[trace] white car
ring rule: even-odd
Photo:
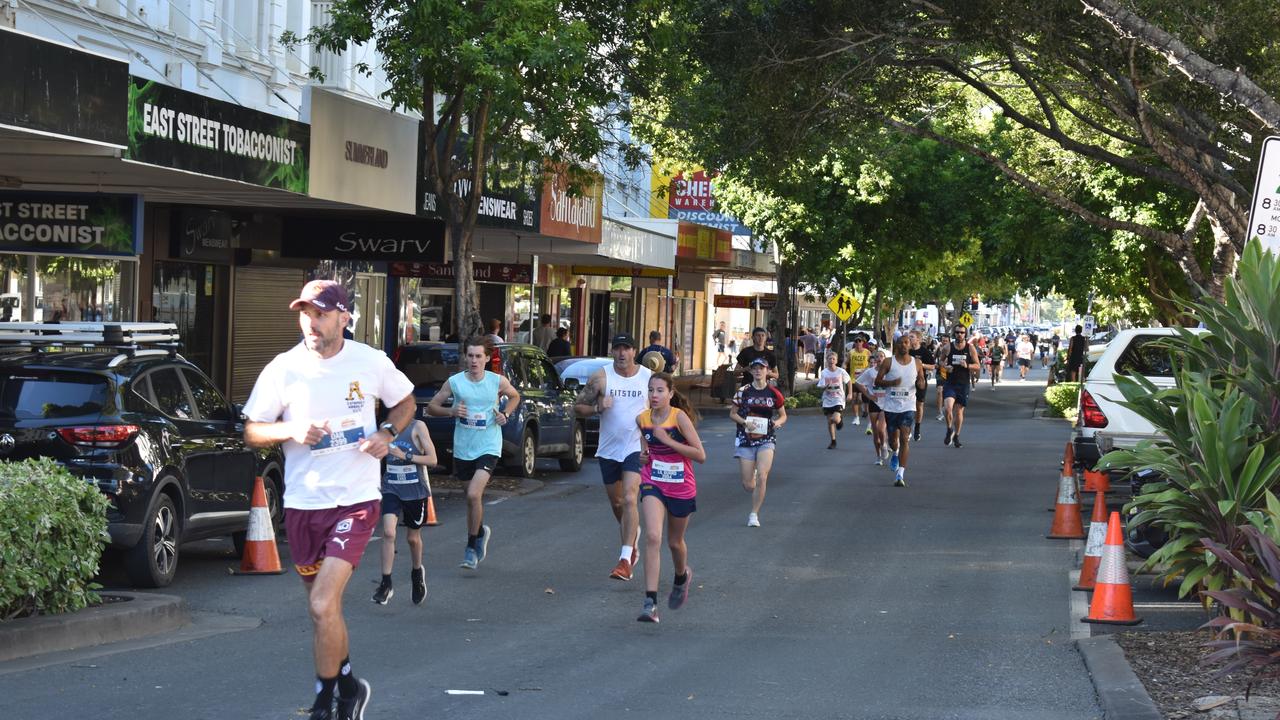
[[[1161,389],[1174,386],[1172,362],[1169,351],[1154,342],[1177,334],[1173,328],[1136,328],[1119,331],[1106,346],[1086,378],[1080,395],[1076,425],[1073,431],[1073,445],[1075,460],[1085,468],[1093,468],[1101,456],[1114,449],[1135,447],[1141,440],[1156,438],[1158,434],[1152,425],[1133,411],[1121,405],[1123,398],[1115,382],[1115,375],[1141,375]],[[1188,329],[1194,333],[1206,332],[1199,329]]]

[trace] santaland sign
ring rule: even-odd
[[[132,77],[129,87],[126,159],[305,194],[308,190],[309,128],[305,124],[193,93],[142,78]]]
[[[141,252],[141,203],[137,196],[129,195],[0,191],[0,251],[65,255],[134,256]]]

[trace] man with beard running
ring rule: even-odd
[[[946,359],[948,370],[946,383],[943,388],[945,417],[947,425],[947,429],[944,439],[944,446],[962,447],[959,435],[963,425],[965,409],[970,388],[970,374],[980,372],[980,365],[975,348],[967,341],[967,330],[962,326],[954,326],[952,339]]]
[[[909,334],[911,346],[910,355],[919,361],[921,372],[924,382],[918,386],[916,391],[913,440],[919,441],[921,437],[921,428],[927,391],[928,373],[934,371],[936,364],[936,360],[933,350],[928,342],[924,341],[922,334],[919,330],[912,330]]]
[[[641,476],[641,435],[636,419],[648,406],[648,388],[651,370],[635,362],[636,352],[635,341],[628,333],[614,336],[611,345],[612,363],[596,371],[575,400],[575,411],[580,416],[600,415],[599,441],[596,453],[602,478],[614,516],[619,524],[621,544],[620,556],[609,577],[623,581],[630,581],[639,555],[638,542],[640,530],[638,504]]]

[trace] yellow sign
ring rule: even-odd
[[[973,323],[974,319],[968,311],[966,311],[957,319],[957,323],[968,329]]]
[[[827,305],[841,322],[845,322],[860,308],[860,304],[849,290],[842,288],[835,296],[828,301]]]

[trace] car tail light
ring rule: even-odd
[[[491,354],[490,361],[490,371],[500,375],[502,374],[502,360],[500,352],[497,348],[494,348]]]
[[[132,425],[105,425],[100,426],[65,427],[58,429],[58,433],[66,442],[76,445],[100,448],[113,448],[120,447],[133,440],[139,432],[139,427]]]
[[[1081,416],[1084,427],[1095,428],[1105,428],[1108,424],[1108,419],[1099,406],[1096,401],[1088,391],[1082,389],[1081,394]]]

